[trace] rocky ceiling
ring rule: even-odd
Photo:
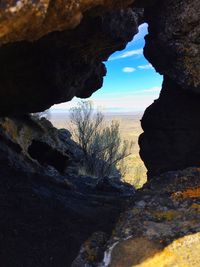
[[[114,51],[123,49],[138,31],[138,25],[146,21],[149,25],[149,33],[146,38],[145,55],[159,73],[164,75],[164,82],[161,96],[146,112],[142,121],[144,132],[140,139],[141,155],[148,168],[150,176],[169,170],[195,165],[199,162],[200,140],[199,142],[200,126],[198,116],[199,112],[200,72],[200,29],[199,25],[200,11],[200,0],[169,0],[163,1],[149,0],[129,0],[125,1],[99,0],[67,0],[39,0],[35,1],[31,0],[2,0],[0,4],[0,105],[0,115],[19,114],[44,110],[55,104],[71,100],[75,96],[84,98],[89,96],[96,90],[101,88],[106,71],[105,65],[103,63]]]
[[[103,82],[103,78],[106,74],[106,69],[103,63],[114,51],[124,48],[128,41],[130,41],[137,32],[138,25],[143,21],[141,8],[136,10],[127,6],[133,1],[102,1],[5,1],[1,2],[0,34],[0,60],[1,64],[0,69],[1,74],[0,81],[0,115],[15,114],[40,111],[48,108],[53,104],[71,100],[74,96],[83,97],[89,97],[93,92],[101,87]],[[122,6],[127,7],[122,10]]]

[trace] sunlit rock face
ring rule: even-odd
[[[200,218],[200,190],[199,169],[195,168],[188,168],[181,171],[173,171],[165,173],[148,182],[142,189],[138,190],[133,198],[134,200],[128,210],[121,215],[109,241],[105,244],[100,244],[98,236],[93,244],[98,244],[95,251],[93,246],[87,243],[83,246],[77,259],[84,264],[80,265],[71,265],[74,267],[84,266],[107,267],[131,267],[135,266],[140,267],[154,267],[161,266],[165,267],[174,266],[180,267],[187,266],[191,266],[198,267],[200,263],[200,257],[199,253],[200,243],[200,226],[199,222]],[[103,246],[106,250],[100,265],[98,256]]]
[[[62,0],[3,0],[0,4],[0,43],[7,43],[24,40],[36,40],[45,35],[51,32],[56,31],[60,31],[68,29],[72,29],[79,25],[83,17],[85,12],[93,8],[98,8],[102,9],[107,8],[124,7],[135,1],[133,0],[120,1],[104,0],[68,0],[70,1]]]
[[[124,48],[127,43],[138,32],[138,25],[142,20],[142,10],[134,10],[130,8],[123,10],[119,8],[112,11],[109,7],[103,9],[103,6],[110,6],[111,1],[51,1],[47,10],[45,1],[39,1],[33,4],[32,1],[26,1],[26,4],[19,4],[23,2],[18,0],[15,13],[9,15],[13,8],[1,9],[3,21],[3,15],[7,16],[5,23],[9,29],[8,35],[2,35],[0,39],[1,43],[7,42],[0,49],[1,74],[0,81],[0,115],[4,115],[20,113],[34,112],[46,109],[55,104],[71,100],[75,96],[85,98],[101,87],[106,73],[106,69],[103,63],[114,51]],[[17,23],[17,19],[26,21],[26,28],[21,23]],[[25,14],[29,13],[32,11],[36,15],[26,18]],[[41,24],[33,17],[37,15],[37,20],[42,20]],[[46,12],[45,19],[41,16]],[[15,26],[12,27],[12,18]],[[84,15],[80,12],[84,9]],[[117,2],[112,5],[117,6]]]
[[[142,125],[144,132],[140,138],[141,156],[147,166],[149,179],[150,178],[165,171],[174,170],[187,167],[200,165],[199,161],[200,157],[199,152],[200,145],[199,141],[200,127],[198,116],[200,111],[199,106],[200,94],[200,29],[199,25],[200,11],[200,2],[196,0],[188,1],[174,1],[169,0],[162,2],[157,1],[156,5],[145,9],[145,19],[149,25],[149,33],[146,37],[146,43],[144,51],[145,56],[153,65],[159,73],[164,75],[164,82],[160,97],[147,109],[142,120]]]

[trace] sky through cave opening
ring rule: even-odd
[[[132,41],[127,44],[126,48],[122,51],[118,51],[111,55],[107,62],[105,62],[107,70],[107,74],[104,80],[103,87],[94,93],[89,99],[93,102],[95,107],[101,107],[105,112],[114,113],[133,113],[137,112],[142,113],[154,100],[158,98],[163,78],[158,74],[150,63],[146,59],[143,54],[143,48],[145,44],[145,36],[148,32],[148,25],[145,23],[139,26],[139,32],[134,37]],[[52,112],[65,112],[78,103],[79,99],[75,97],[72,101],[65,103],[54,105],[51,109]]]
[[[113,120],[119,121],[120,125],[120,132],[123,139],[128,140],[132,140],[135,144],[133,154],[127,158],[127,162],[126,162],[128,169],[125,180],[131,183],[137,187],[141,187],[146,180],[146,169],[139,155],[138,137],[142,132],[140,121],[144,111],[154,100],[158,98],[161,88],[163,77],[157,73],[151,64],[146,59],[143,54],[143,50],[145,43],[145,37],[148,33],[148,25],[145,23],[140,25],[138,34],[134,36],[133,40],[127,44],[126,48],[122,51],[118,51],[111,55],[107,62],[105,62],[107,69],[107,74],[104,80],[103,87],[92,95],[89,99],[93,102],[94,107],[100,107],[105,116],[106,121],[109,123]],[[67,111],[76,105],[81,100],[75,97],[72,101],[53,106],[51,109],[51,120],[56,127],[61,128],[66,127]]]

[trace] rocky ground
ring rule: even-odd
[[[0,119],[0,134],[1,138],[0,149],[0,204],[1,208],[0,221],[0,258],[1,266],[12,267],[58,266],[63,267],[70,266],[73,260],[77,255],[81,245],[93,232],[104,231],[106,238],[110,235],[121,211],[126,207],[134,193],[133,187],[118,181],[109,181],[105,179],[100,182],[92,177],[78,176],[78,170],[82,156],[79,146],[71,140],[70,133],[65,130],[58,130],[52,126],[50,122],[45,119],[28,116]]]
[[[148,183],[135,194],[132,206],[124,213],[122,213],[121,217],[112,233],[111,239],[103,246],[106,251],[104,254],[104,259],[97,262],[98,248],[102,249],[101,243],[93,243],[94,236],[88,241],[90,245],[86,242],[82,249],[73,266],[84,266],[82,262],[88,266],[132,267],[130,266],[151,267],[160,266],[164,267],[175,266],[179,267],[188,266],[200,266],[199,246],[200,236],[200,170],[197,168],[189,168],[181,171],[168,172]]]

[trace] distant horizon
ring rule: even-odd
[[[122,109],[118,108],[120,109],[100,109],[100,112],[101,110],[103,114],[107,114],[106,113],[110,114],[114,113],[112,114],[139,114],[144,113],[144,110],[132,110]],[[61,114],[70,113],[70,109],[53,109],[55,110],[50,109],[50,114]],[[97,110],[96,108],[95,110]]]

